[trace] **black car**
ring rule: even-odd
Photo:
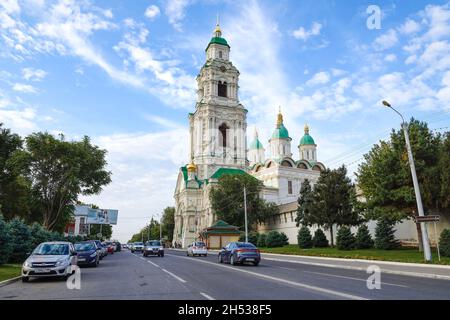
[[[240,242],[230,242],[227,246],[222,248],[218,255],[218,260],[221,264],[225,262],[234,265],[238,264],[242,264],[246,262],[250,262],[257,266],[261,259],[260,251],[252,243]]]
[[[101,251],[101,249],[96,246],[95,242],[91,241],[86,241],[82,242],[79,242],[74,244],[75,249],[77,253],[78,259],[78,265],[87,265],[95,267],[97,267],[99,263]]]

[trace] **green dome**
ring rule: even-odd
[[[301,139],[300,141],[300,145],[315,145],[315,143],[313,139],[309,134],[305,134]]]
[[[277,126],[272,135],[272,138],[277,139],[290,139],[288,131],[285,126],[282,123],[278,126]]]
[[[251,141],[250,148],[249,146],[250,150],[260,149],[263,149],[263,145],[262,144],[257,137],[252,143]]]
[[[227,42],[224,38],[220,37],[213,37],[210,41],[206,49],[207,51],[208,49],[211,44],[218,44],[223,45],[229,47],[228,43]]]

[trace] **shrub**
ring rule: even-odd
[[[9,261],[16,263],[20,263],[24,261],[27,256],[26,254],[31,251],[32,243],[32,239],[30,229],[22,220],[18,218],[13,218],[8,224],[9,232],[11,237],[12,249]]]
[[[444,229],[441,234],[440,236],[439,243],[440,254],[443,256],[450,257],[450,229]]]
[[[275,247],[282,247],[283,245],[283,238],[281,234],[277,231],[271,231],[267,234],[266,241],[266,247],[270,247],[268,248]]]
[[[298,240],[298,245],[299,247],[304,249],[308,248],[312,248],[313,244],[313,243],[310,231],[308,227],[304,225],[299,229],[297,238]]]
[[[375,247],[378,249],[388,250],[398,248],[400,244],[398,240],[396,239],[394,234],[395,232],[394,223],[386,219],[382,219],[378,221],[375,231]]]
[[[281,236],[283,244],[284,245],[289,245],[289,239],[287,235],[283,232],[281,232]]]
[[[257,246],[260,247],[265,247],[266,245],[266,234],[262,234],[264,233],[260,234],[259,234],[257,242]]]
[[[315,231],[313,239],[313,246],[316,247],[328,247],[329,243],[324,233],[320,228]]]
[[[0,265],[8,262],[12,250],[11,237],[9,231],[8,225],[7,224],[4,220],[2,215],[0,215]]]
[[[350,228],[346,226],[342,226],[338,231],[336,239],[337,244],[337,248],[340,250],[350,250],[354,248],[355,244],[355,238],[353,234],[351,232]]]
[[[36,222],[30,227],[31,237],[31,248],[33,249],[37,247],[40,243],[50,241],[52,240],[52,236],[51,232],[42,227],[43,226]]]
[[[256,245],[258,245],[257,244],[259,233],[255,232],[250,232],[248,235],[248,242],[253,244]],[[240,238],[239,236],[239,241],[241,242],[245,242],[245,233],[241,233]]]
[[[359,227],[357,232],[356,237],[355,245],[357,249],[366,249],[373,248],[374,244],[374,242],[369,232],[368,227],[364,224]]]

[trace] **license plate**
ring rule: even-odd
[[[33,270],[36,272],[34,273],[46,273],[50,272],[50,269],[46,269],[41,268]]]
[[[81,262],[87,260],[84,258],[78,258],[78,262],[79,260]]]
[[[256,259],[252,258],[248,258],[245,260],[250,261],[254,261]]]

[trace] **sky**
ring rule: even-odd
[[[56,134],[63,133],[70,141],[89,135],[94,143],[107,150],[108,169],[113,172],[112,181],[99,195],[80,198],[84,202],[119,210],[118,225],[113,227],[113,238],[125,242],[154,216],[158,219],[165,207],[174,205],[173,194],[179,167],[188,162],[188,113],[194,111],[196,94],[195,78],[205,61],[205,51],[219,15],[223,36],[231,46],[231,60],[240,72],[240,100],[248,111],[247,139],[251,140],[255,127],[266,150],[269,138],[275,126],[279,105],[292,140],[293,159],[298,159],[297,147],[306,122],[317,145],[318,160],[332,168],[345,164],[353,178],[363,155],[379,140],[388,138],[392,128],[399,128],[401,119],[391,110],[382,107],[381,102],[384,98],[407,117],[427,121],[430,128],[437,131],[448,130],[450,123],[450,1],[315,1],[138,0],[134,1],[104,0],[0,0],[0,122],[23,136],[40,130]]]

